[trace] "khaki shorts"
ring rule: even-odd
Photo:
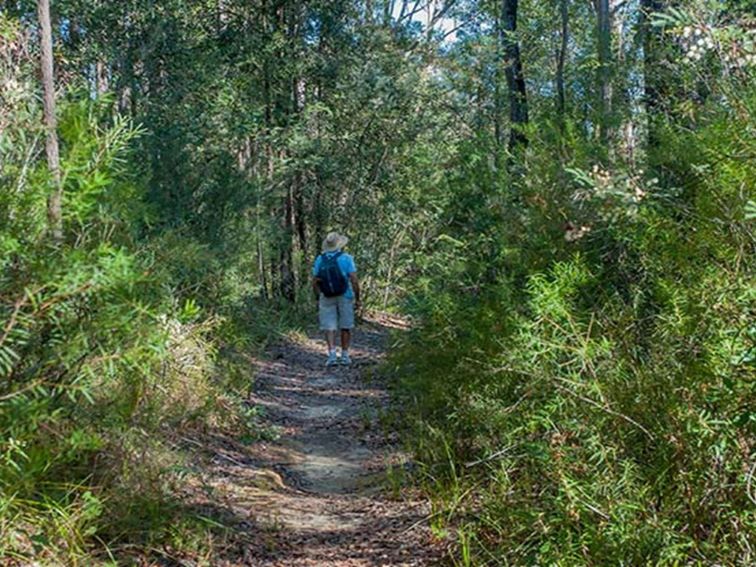
[[[345,296],[331,297],[326,297],[321,294],[319,301],[319,317],[320,329],[326,331],[336,331],[342,329],[350,329],[354,328],[354,300],[343,297]]]

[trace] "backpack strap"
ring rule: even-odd
[[[323,252],[318,256],[320,260],[322,265],[323,262],[327,261],[328,257],[327,256],[328,252]],[[343,250],[339,250],[330,258],[334,259],[338,259],[343,253]]]

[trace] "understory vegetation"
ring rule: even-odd
[[[433,500],[432,528],[458,565],[753,565],[756,559],[756,27],[753,0],[652,0],[572,2],[565,0],[204,0],[52,1],[54,83],[44,80],[45,0],[0,0],[0,563],[119,564],[139,558],[212,564],[230,533],[216,513],[192,506],[185,493],[194,472],[190,442],[206,433],[255,439],[264,433],[246,400],[253,378],[247,356],[313,314],[309,269],[328,230],[348,234],[369,310],[395,311],[412,319],[411,330],[397,335],[384,373],[392,384],[407,445],[418,463],[412,478]]]
[[[712,59],[706,69],[685,64],[673,67],[675,89],[691,93],[707,85],[699,100],[671,98],[648,125],[654,137],[641,159],[631,162],[590,145],[575,132],[565,140],[544,117],[530,131],[530,148],[518,155],[518,170],[494,182],[475,167],[463,167],[447,180],[453,191],[440,216],[443,225],[432,245],[418,255],[421,268],[407,301],[417,327],[399,339],[391,364],[408,423],[410,444],[420,458],[422,483],[435,499],[434,527],[438,534],[457,539],[458,565],[746,565],[754,563],[756,434],[756,304],[753,196],[756,177],[756,91],[751,75],[719,74]],[[686,36],[695,25],[676,12],[666,33]],[[462,148],[457,161],[466,165],[481,159],[478,146]],[[679,48],[670,45],[669,63]]]
[[[134,148],[147,133],[126,116],[114,114],[111,97],[92,98],[76,87],[59,99],[58,127],[61,149],[65,243],[56,244],[49,239],[47,200],[52,181],[43,159],[44,132],[28,43],[17,23],[0,15],[0,67],[3,109],[0,126],[0,382],[0,564],[72,565],[156,553],[158,557],[207,556],[224,538],[223,526],[178,498],[192,469],[184,438],[205,432],[257,435],[254,411],[244,403],[252,378],[243,356],[276,334],[290,310],[276,314],[271,307],[246,303],[245,284],[221,264],[209,245],[179,228],[157,232],[150,228],[158,211],[145,196],[147,188]]]

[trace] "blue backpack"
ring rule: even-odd
[[[339,267],[338,260],[342,253],[342,251],[332,255],[322,254],[317,277],[320,290],[327,297],[337,297],[345,294],[348,289],[348,281]]]

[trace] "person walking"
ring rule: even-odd
[[[318,306],[320,330],[324,331],[328,349],[327,367],[340,363],[344,365],[352,364],[349,352],[351,340],[351,332],[355,324],[355,311],[360,309],[360,287],[354,258],[343,250],[349,238],[336,232],[330,232],[322,243],[322,253],[315,260],[312,271],[313,279],[313,289]],[[340,330],[341,358],[337,358],[336,344],[337,334]]]

